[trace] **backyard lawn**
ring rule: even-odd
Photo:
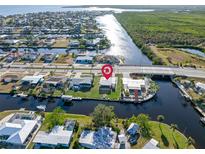
[[[75,114],[71,114],[65,113],[63,115],[63,119],[65,120],[67,119],[71,120],[75,120],[79,122],[80,126],[84,126],[90,124],[91,122],[91,117],[83,115]],[[42,131],[47,131],[48,129],[48,125],[49,121],[45,119],[40,129]],[[50,114],[52,113],[48,112],[46,113],[45,114],[45,118]]]
[[[116,91],[115,92],[111,92],[111,94],[100,94],[99,91],[99,87],[100,77],[95,75],[94,80],[93,86],[90,91],[84,92],[79,91],[75,92],[72,90],[68,90],[66,93],[66,95],[70,95],[74,97],[89,98],[97,99],[104,98],[115,100],[118,100],[120,97],[121,90],[122,88],[122,84],[121,77],[122,76],[118,75],[118,82],[116,87]]]
[[[187,139],[183,134],[176,130],[173,132],[169,125],[163,123],[162,122],[160,127],[159,122],[154,121],[150,121],[149,123],[151,127],[151,131],[152,133],[151,137],[158,141],[159,143],[159,147],[163,149],[174,149],[172,148],[178,149],[176,148],[180,149],[189,148],[193,149],[194,148],[192,145],[188,146],[187,141]],[[134,146],[131,147],[134,148],[142,148],[150,139],[149,137],[149,139],[141,137],[140,137],[137,144]]]
[[[14,83],[9,83],[5,84],[2,82],[0,82],[0,93],[8,93],[12,90],[12,86],[16,84]]]
[[[74,133],[73,138],[70,144],[70,147],[68,148],[73,148],[73,147],[75,143],[78,139],[79,136],[83,129],[83,127],[85,127],[90,124],[91,124],[91,117],[83,115],[75,114],[70,114],[67,113],[63,114],[63,120],[76,120],[79,124],[79,126],[77,132]],[[49,126],[48,122],[50,121],[45,120],[44,121],[40,129],[42,131],[48,131],[48,124]],[[45,115],[45,119],[48,115],[49,114],[51,113],[46,113]],[[30,144],[32,145],[28,148],[32,148],[33,146],[33,144]]]
[[[22,111],[12,110],[8,110],[6,111],[0,112],[0,120],[1,120],[7,116],[13,113],[18,112],[28,112],[26,111]]]

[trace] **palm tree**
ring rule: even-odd
[[[177,124],[171,124],[170,128],[172,129],[172,135],[173,139],[175,142],[177,148],[178,148],[178,144],[174,136],[174,133],[177,128],[178,128]]]
[[[171,124],[170,128],[172,129],[172,133],[174,133],[174,131],[178,128],[177,124]]]
[[[159,122],[160,125],[162,121],[163,122],[165,118],[163,115],[159,115],[158,114],[157,119]]]
[[[157,119],[159,122],[159,127],[162,134],[161,123],[162,122],[163,122],[165,118],[163,115],[159,115],[158,114]]]
[[[188,137],[187,142],[187,147],[189,147],[191,145],[195,144],[195,140],[191,137]]]

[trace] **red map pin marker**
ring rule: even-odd
[[[112,66],[110,64],[106,64],[104,65],[103,65],[101,70],[103,75],[107,80],[112,76],[113,70]]]

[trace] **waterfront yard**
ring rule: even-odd
[[[200,93],[197,91],[195,86],[197,82],[204,83],[205,83],[205,79],[195,78],[190,78],[192,77],[185,78],[177,77],[176,80],[178,80],[182,85],[186,86],[185,91],[186,89],[186,92],[190,95],[193,100],[194,103],[204,111],[205,111],[205,95],[204,93]],[[188,86],[187,83],[187,82],[189,82]]]
[[[181,133],[177,130],[173,131],[170,127],[169,125],[163,123],[159,124],[159,122],[154,121],[150,121],[149,123],[151,127],[151,137],[158,141],[159,143],[159,147],[163,149],[173,149],[173,148],[177,149],[192,148],[190,149],[195,148],[191,145],[188,145],[187,142],[187,138]],[[146,143],[150,140],[150,138],[146,138],[140,137],[137,144],[134,146],[131,147],[134,148],[142,148],[145,144]]]
[[[0,82],[0,93],[11,93],[9,92],[13,89],[11,88],[16,84],[14,83],[8,83]]]
[[[5,110],[7,111],[0,112],[0,120],[1,120],[7,116],[14,113],[18,112],[27,113],[29,111],[25,111],[13,110]]]
[[[159,48],[155,46],[150,46],[150,47],[156,56],[160,58],[166,65],[170,65],[187,66],[201,67],[205,68],[205,58],[202,58],[192,54],[185,52],[179,50],[174,48]]]
[[[191,145],[188,145],[187,142],[187,138],[177,130],[176,130],[173,132],[169,125],[162,123],[159,126],[159,123],[155,121],[150,121],[149,123],[151,127],[151,137],[159,141],[159,147],[162,148],[177,148],[181,149],[188,148],[195,148]],[[74,114],[63,113],[63,120],[76,120],[79,124],[78,130],[75,132],[71,143],[70,148],[74,148],[73,147],[75,143],[78,139],[80,135],[80,134],[84,128],[90,128],[95,129],[92,125],[92,121],[90,116],[89,116]],[[133,148],[137,148],[137,149],[141,148],[148,142],[150,138],[141,137],[138,139],[138,143],[135,145],[131,147]],[[50,113],[45,113],[45,120],[42,125],[40,129],[40,130],[44,131],[48,131],[49,122],[50,121],[46,120],[49,114],[52,114]],[[122,122],[123,121],[122,119],[118,119],[118,121],[117,125],[119,129],[123,129]],[[116,124],[114,119],[113,119],[111,123]]]
[[[122,88],[122,77],[121,75],[117,75],[118,77],[118,82],[116,86],[116,90],[115,91],[110,93],[111,94],[100,94],[99,92],[99,88],[100,76],[95,76],[94,79],[93,86],[89,91],[81,92],[83,91],[78,91],[76,92],[72,90],[69,90],[64,94],[69,95],[70,95],[74,97],[88,98],[95,99],[105,99],[103,98],[113,100],[119,100]]]

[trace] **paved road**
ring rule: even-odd
[[[184,67],[175,67],[169,66],[171,67],[165,66],[137,66],[119,65],[121,66],[115,65],[114,68],[115,73],[120,73],[127,74],[132,73],[145,74],[158,75],[183,76],[190,77],[205,78],[205,69],[199,69]],[[1,67],[1,71],[11,69],[9,70],[22,71],[26,71],[24,70],[31,71],[45,71],[43,72],[54,70],[57,72],[65,72],[73,70],[77,72],[84,72],[89,71],[95,73],[100,73],[102,65],[96,65],[93,67],[90,65],[75,65],[71,66],[64,64],[16,64],[12,63],[14,64],[4,64],[2,68]]]

